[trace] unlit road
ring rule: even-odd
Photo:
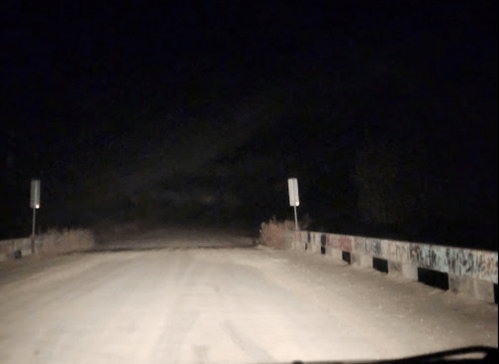
[[[179,243],[173,249],[103,252],[47,259],[43,268],[40,260],[33,261],[38,268],[23,270],[15,276],[3,269],[0,284],[0,363],[8,364],[39,363],[148,363],[275,363],[296,360],[323,360],[391,358],[471,345],[485,345],[497,347],[497,306],[459,297],[424,285],[346,266],[343,262],[320,256],[306,256],[290,251],[274,251],[264,248],[183,249]],[[29,264],[29,259],[14,264]]]

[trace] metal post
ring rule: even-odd
[[[294,212],[295,224],[295,230],[298,231],[299,231],[298,221],[297,216],[297,207],[295,204],[294,208]]]
[[[36,209],[40,207],[40,180],[38,179],[32,179],[31,182],[31,190],[30,203],[30,207],[33,208],[32,231],[31,237],[32,253],[36,252],[35,251],[35,238],[36,216]]]
[[[36,213],[36,208],[33,208],[33,212],[32,227],[32,238],[34,238],[35,234],[35,229]]]
[[[36,212],[36,208],[37,207],[33,208],[33,214],[32,229],[31,242],[31,246],[32,254],[36,253],[35,252],[35,230]]]

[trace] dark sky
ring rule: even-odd
[[[312,228],[349,233],[381,234],[448,242],[456,238],[495,241],[497,232],[497,1],[404,2],[314,2],[244,1],[171,2],[163,7],[142,2],[68,2],[26,5],[16,2],[4,6],[1,44],[2,130],[0,145],[2,236],[30,233],[29,186],[31,177],[42,179],[42,208],[39,213],[43,227],[91,225],[104,220],[146,220],[158,223],[181,221],[212,223],[243,221],[254,226],[274,215],[280,219],[292,217],[292,209],[287,206],[287,177],[299,177],[302,204],[299,214],[311,216]],[[467,226],[466,231],[456,231],[456,226]]]

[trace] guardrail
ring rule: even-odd
[[[309,253],[318,253],[342,259],[355,266],[371,268],[425,283],[438,282],[437,286],[444,289],[448,289],[453,292],[463,294],[488,302],[497,303],[498,263],[498,253],[494,252],[429,244],[408,242],[307,231],[288,231],[284,234],[291,248]]]

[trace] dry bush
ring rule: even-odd
[[[258,243],[264,245],[274,248],[279,249],[283,249],[288,248],[287,243],[285,236],[285,231],[294,231],[295,227],[294,222],[289,220],[282,221],[278,221],[274,216],[269,222],[261,224],[260,235]]]
[[[37,244],[41,253],[45,253],[56,254],[87,250],[93,247],[95,243],[94,237],[91,231],[83,229],[63,229],[65,230],[50,229],[45,233],[37,236]]]

